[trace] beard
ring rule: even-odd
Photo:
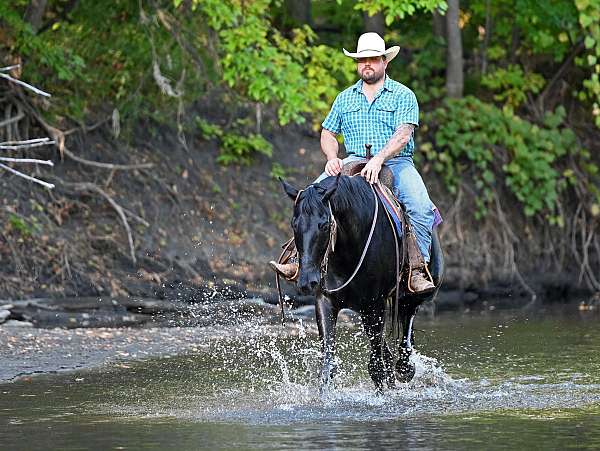
[[[378,72],[371,68],[369,69],[363,69],[363,70],[360,74],[361,79],[366,83],[369,84],[374,84],[378,82],[383,78],[384,74],[384,72]]]

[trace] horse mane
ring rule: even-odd
[[[306,215],[310,215],[322,213],[326,208],[322,201],[322,197],[325,191],[319,184],[312,184],[307,187],[299,196],[297,204],[301,214]]]
[[[331,202],[333,207],[336,212],[346,212],[350,210],[357,212],[371,212],[373,205],[373,193],[364,177],[358,176],[340,176],[337,189],[331,198]],[[335,178],[332,177],[332,181],[335,182]]]
[[[319,183],[309,185],[301,194],[298,201],[298,205],[301,214],[306,215],[319,214],[326,210],[326,206],[323,202],[322,198],[326,191],[337,181],[338,185],[335,192],[330,199],[330,203],[337,214],[352,211],[360,215],[363,212],[371,212],[372,209],[373,195],[368,183],[363,177],[357,176],[347,176],[343,175],[339,177],[327,177]]]

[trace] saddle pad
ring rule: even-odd
[[[399,215],[401,208],[400,204],[389,189],[385,186],[377,185],[376,187],[376,191],[382,203],[392,218],[396,228],[397,236],[402,236],[403,227],[402,226],[402,221]]]
[[[399,201],[395,198],[390,190],[385,187],[378,189],[376,191],[383,204],[393,220],[399,236],[402,236],[402,221],[399,216],[399,212],[401,207]],[[444,221],[437,207],[433,204],[432,209],[434,213],[434,220],[432,230]]]

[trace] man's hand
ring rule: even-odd
[[[338,158],[333,158],[329,160],[328,160],[325,166],[325,172],[330,176],[334,176],[340,173],[342,169],[343,165],[342,159]]]
[[[365,166],[361,171],[360,175],[364,177],[370,184],[374,184],[378,183],[378,179],[379,173],[383,164],[383,160],[375,156],[370,159]]]

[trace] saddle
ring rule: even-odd
[[[359,174],[366,164],[368,162],[366,161],[356,161],[347,163],[343,166],[341,174],[343,175],[352,176]],[[393,188],[393,183],[394,179],[392,171],[386,166],[382,166],[379,176],[380,183],[384,185],[391,192]]]
[[[410,273],[412,269],[423,268],[432,281],[428,268],[418,247],[415,234],[412,232],[409,220],[405,213],[404,206],[401,204],[393,193],[393,187],[394,177],[392,172],[387,166],[382,166],[379,175],[379,184],[374,186],[375,191],[385,207],[388,219],[396,233],[396,241],[402,236],[402,242],[406,244],[406,247],[402,254],[408,258],[408,269],[407,279],[410,280]],[[359,174],[367,163],[367,160],[361,161],[350,162],[344,165],[341,172],[342,175],[353,176]],[[404,262],[398,269],[398,273],[403,270]],[[408,291],[413,291],[409,282]],[[369,155],[370,149],[366,149]],[[400,278],[400,274],[398,274],[398,279]]]

